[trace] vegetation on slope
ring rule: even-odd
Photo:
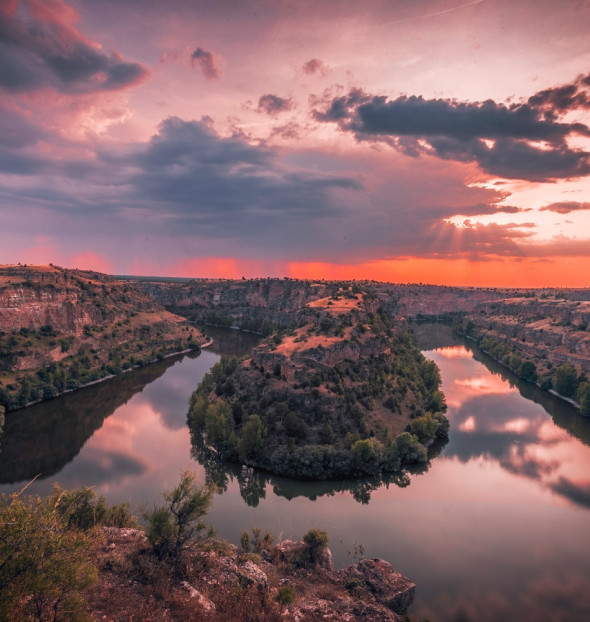
[[[561,396],[576,402],[582,415],[590,418],[590,384],[586,375],[578,372],[572,363],[566,363],[556,366],[549,360],[534,361],[526,357],[510,343],[500,340],[493,336],[479,333],[474,330],[473,322],[461,320],[457,320],[454,324],[455,330],[473,338],[484,352],[509,369],[522,379],[538,384],[542,389],[553,390]]]
[[[131,286],[99,273],[53,268],[24,267],[2,268],[0,275],[0,403],[8,412],[33,402],[54,397],[59,394],[165,357],[170,353],[199,348],[203,336],[184,320],[165,311]]]
[[[273,537],[257,528],[241,533],[241,548],[215,538],[204,520],[216,488],[197,484],[193,473],[182,472],[178,485],[164,493],[164,503],[144,513],[145,531],[138,528],[127,504],[110,506],[89,487],[64,492],[57,484],[48,499],[18,493],[0,496],[0,622],[24,622],[28,620],[50,620],[54,622],[129,619],[183,621],[197,620],[274,621],[289,619],[331,619],[400,621],[402,612],[412,603],[415,585],[381,559],[361,560],[340,571],[334,571],[325,531],[310,528],[301,542],[284,541],[274,545]],[[355,557],[362,557],[362,547],[355,547]]]
[[[205,377],[190,400],[189,423],[193,435],[205,435],[207,444],[227,460],[258,466],[277,474],[303,479],[323,479],[397,472],[406,464],[427,462],[426,447],[436,438],[446,438],[448,423],[443,414],[446,408],[437,366],[423,357],[408,333],[398,333],[389,315],[377,309],[370,295],[334,296],[309,305],[315,310],[314,320],[290,333],[271,337],[253,350],[251,359],[242,362],[226,356]]]

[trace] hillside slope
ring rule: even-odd
[[[133,285],[96,272],[64,269],[54,266],[1,266],[0,271],[0,403],[8,411],[38,400],[53,397],[58,394],[161,358],[172,352],[198,348],[204,340],[203,336],[184,319],[171,313],[142,293]]]
[[[277,474],[302,479],[321,479],[395,472],[408,463],[427,461],[426,447],[435,437],[445,439],[448,423],[443,413],[446,408],[436,365],[424,358],[407,333],[396,326],[370,293],[354,294],[348,288],[326,298],[315,300],[298,314],[299,327],[268,339],[253,350],[249,359],[240,363],[236,359],[226,358],[214,367],[191,398],[189,420],[194,435],[205,434],[207,443],[226,459],[258,466]]]

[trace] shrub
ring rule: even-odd
[[[313,528],[309,530],[303,537],[303,540],[307,546],[306,550],[310,563],[316,563],[319,559],[322,552],[327,548],[328,542],[328,534],[323,530]]]
[[[50,619],[57,620],[89,620],[81,591],[97,581],[97,570],[91,561],[91,541],[88,534],[70,531],[64,518],[57,510],[59,498],[54,495],[44,500],[34,496],[21,497],[19,493],[0,497],[0,620]]]
[[[583,416],[590,417],[590,384],[586,382],[581,382],[578,389],[577,394],[578,401],[580,405],[580,412]]]
[[[148,523],[147,538],[159,560],[170,559],[177,569],[180,554],[189,542],[203,537],[203,531],[208,527],[202,519],[209,509],[215,489],[214,485],[204,486],[196,485],[196,476],[189,471],[184,471],[181,475],[179,484],[172,490],[163,493],[166,505],[155,507],[150,511],[143,511],[142,516]]]
[[[577,384],[577,373],[575,367],[569,363],[561,366],[556,370],[556,372],[553,385],[555,390],[562,395],[566,397],[572,397],[576,394]]]
[[[119,527],[136,527],[136,518],[130,514],[128,503],[109,506],[103,496],[97,497],[93,489],[87,486],[73,491],[64,491],[55,483],[53,493],[57,501],[56,510],[65,521],[68,527],[75,527],[79,529],[88,529],[97,525],[105,525]]]
[[[286,607],[294,602],[296,598],[296,591],[292,586],[288,585],[283,585],[278,588],[278,590],[274,600],[278,603],[281,609]]]

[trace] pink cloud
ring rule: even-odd
[[[217,55],[198,46],[191,54],[191,63],[193,66],[197,65],[207,80],[218,79],[221,77],[225,63],[225,59],[219,55]]]

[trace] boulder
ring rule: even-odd
[[[395,570],[392,565],[382,559],[374,558],[372,559],[365,559],[353,564],[341,571],[344,577],[358,580],[363,582],[368,592],[372,594],[377,602],[384,605],[396,613],[403,614],[413,602],[416,585],[403,575]]]

